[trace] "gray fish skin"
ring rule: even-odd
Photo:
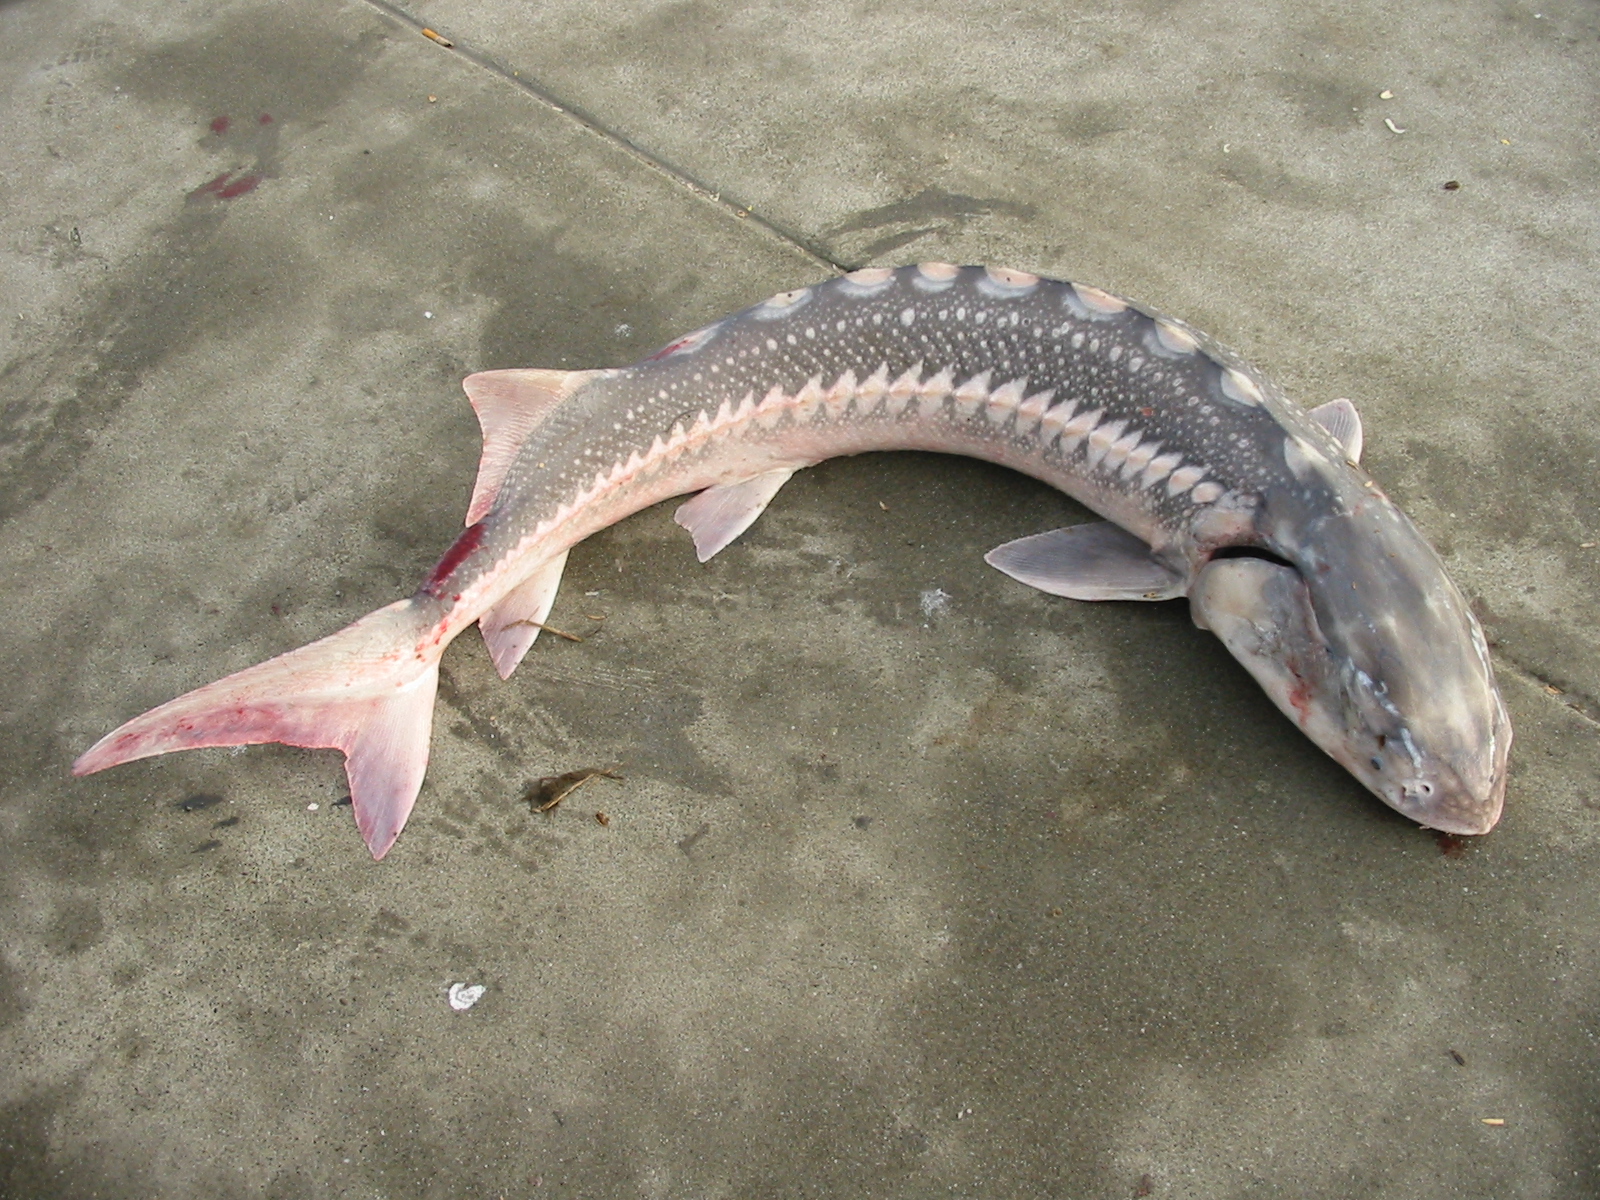
[[[1292,720],[1384,801],[1421,824],[1457,833],[1486,833],[1501,813],[1510,733],[1481,632],[1439,558],[1359,466],[1360,422],[1343,401],[1308,414],[1223,348],[1178,321],[1150,315],[1103,291],[1010,270],[935,264],[867,270],[784,294],[685,336],[627,369],[587,372],[486,371],[465,381],[484,427],[485,448],[466,530],[417,593],[332,636],[169,702],[110,733],[74,764],[79,774],[173,749],[271,740],[344,749],[359,826],[376,858],[398,837],[424,774],[438,657],[457,633],[478,621],[500,674],[508,677],[539,632],[571,545],[634,512],[677,494],[701,492],[677,511],[705,561],[753,522],[791,472],[835,455],[906,448],[967,454],[1022,471],[1066,492],[1115,523],[1035,535],[995,549],[988,561],[1027,584],[1079,599],[1163,599],[1188,594],[1197,625],[1214,630]]]

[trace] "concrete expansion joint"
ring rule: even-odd
[[[756,226],[829,270],[844,273],[866,264],[839,261],[807,236],[755,211],[753,207],[722,190],[696,178],[691,173],[644,148],[576,104],[562,98],[535,79],[473,47],[457,35],[436,30],[399,5],[383,0],[364,0],[372,8],[423,36],[447,53],[451,53],[535,99],[631,159],[647,167],[743,223]]]
[[[1577,715],[1590,725],[1600,728],[1600,701],[1589,695],[1560,686],[1507,653],[1503,647],[1496,647],[1494,657],[1528,682],[1535,684],[1546,697],[1563,708]]]

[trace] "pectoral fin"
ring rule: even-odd
[[[1144,542],[1111,522],[1096,522],[1059,529],[1005,543],[984,556],[987,563],[1018,581],[1052,594],[1088,601],[1113,600],[1166,600],[1184,595],[1183,576],[1156,558]]]
[[[675,510],[674,521],[691,532],[699,561],[704,563],[729,544],[753,524],[775,495],[794,473],[793,467],[768,471],[736,483],[715,486],[702,492]]]

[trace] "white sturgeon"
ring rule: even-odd
[[[1196,331],[1101,290],[1006,269],[937,264],[870,269],[788,292],[678,339],[633,366],[610,371],[483,371],[463,383],[483,425],[484,447],[465,530],[417,592],[328,637],[170,701],[110,732],[74,763],[78,775],[177,749],[270,742],[344,750],[357,825],[375,859],[389,851],[409,815],[426,771],[439,659],[453,638],[477,621],[499,674],[508,678],[534,641],[555,597],[568,549],[591,534],[669,496],[700,492],[676,512],[704,562],[749,528],[793,472],[832,456],[893,449],[944,451],[982,458],[1045,480],[1110,520],[1025,537],[992,550],[986,560],[1022,583],[1081,600],[1189,598],[1196,623],[1215,632],[1294,722],[1384,801],[1419,823],[1455,833],[1486,833],[1502,809],[1510,731],[1479,627],[1434,551],[1358,465],[1362,426],[1347,400],[1303,412],[1262,376]]]

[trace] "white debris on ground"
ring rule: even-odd
[[[925,618],[930,618],[944,613],[950,608],[953,597],[942,589],[938,587],[921,592],[919,600],[921,610]]]
[[[471,1008],[484,994],[486,990],[485,985],[468,985],[461,983],[452,983],[448,989],[448,1000],[452,1008],[458,1011],[464,1011]]]

